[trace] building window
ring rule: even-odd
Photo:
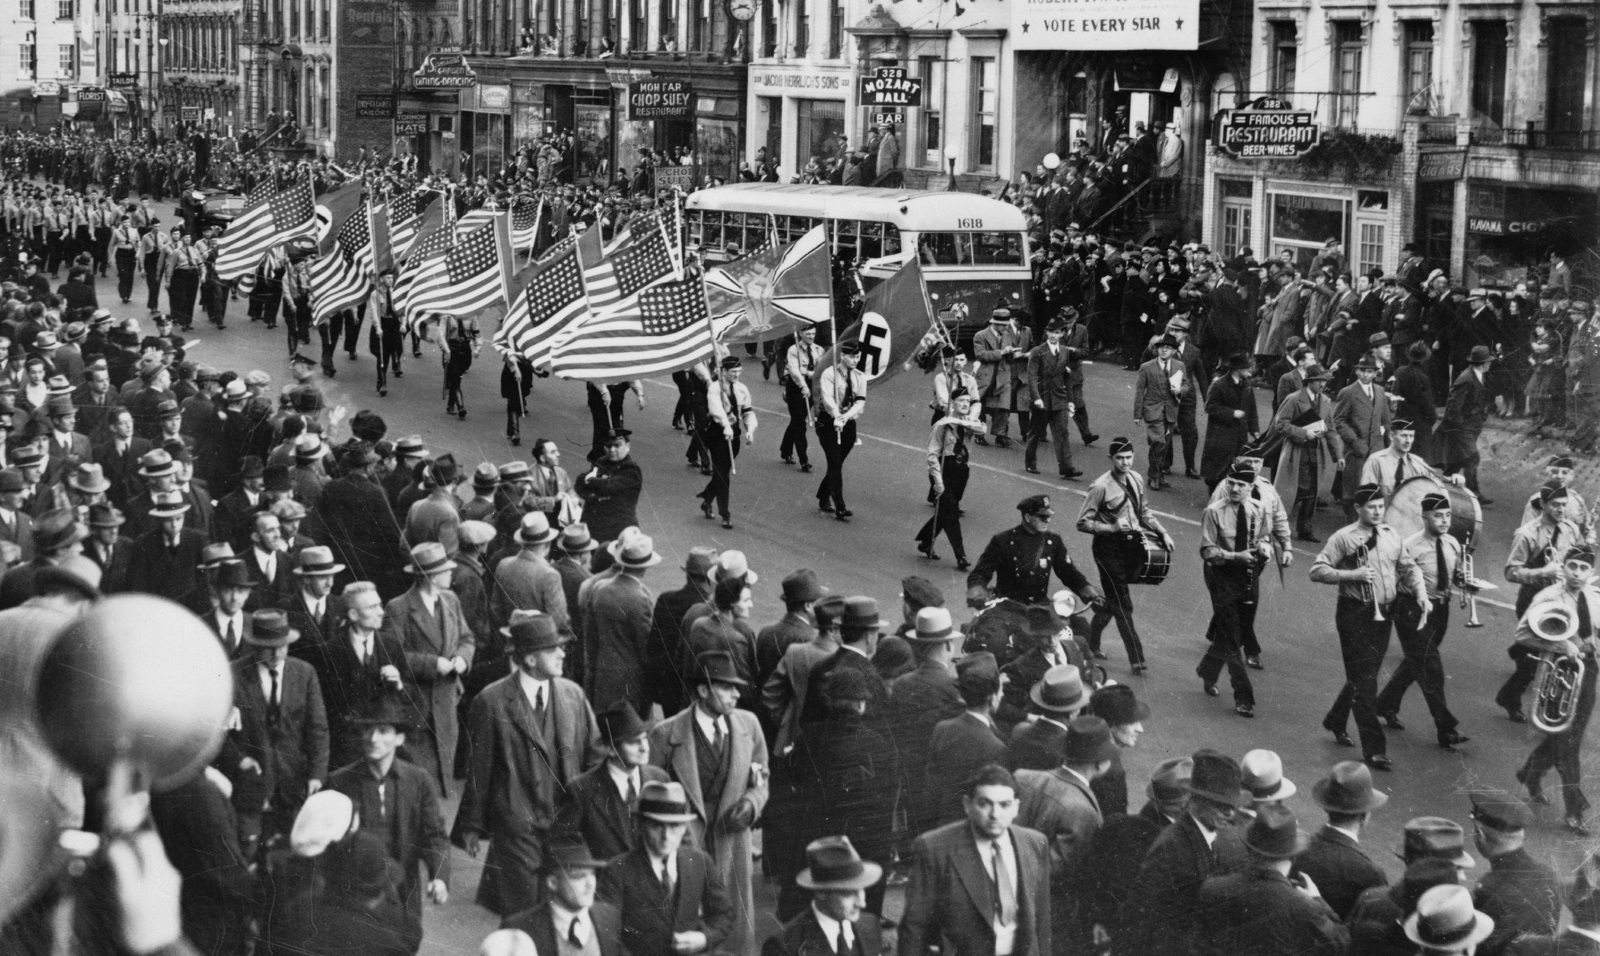
[[[647,10],[644,0],[629,0],[629,16],[630,22],[628,47],[630,51],[648,49],[647,37],[648,33],[647,18]]]
[[[917,60],[917,74],[922,81],[923,93],[923,106],[918,112],[919,127],[915,133],[915,144],[916,153],[908,158],[908,165],[923,165],[941,169],[943,164],[942,153],[944,142],[941,106],[943,99],[945,68],[941,57],[923,56]]]
[[[829,0],[829,37],[827,59],[837,59],[843,56],[844,48],[844,37],[845,15],[842,0]]]
[[[19,44],[19,79],[36,79],[37,72],[36,45],[31,41]]]
[[[1437,101],[1433,87],[1433,56],[1434,34],[1432,21],[1407,21],[1404,25],[1404,56],[1402,81],[1407,114],[1428,116],[1436,113]]]
[[[19,0],[19,18],[31,20],[35,18],[35,11],[34,0]]]
[[[689,49],[694,51],[701,52],[705,51],[710,43],[710,0],[689,0],[692,5],[691,33]]]
[[[1219,197],[1221,229],[1220,243],[1222,255],[1227,259],[1239,255],[1241,250],[1252,245],[1253,193],[1253,183],[1248,180],[1236,180],[1219,178],[1217,182]]]
[[[1297,25],[1291,21],[1271,23],[1271,71],[1272,92],[1281,97],[1294,93],[1297,69],[1298,46]]]
[[[57,18],[61,20],[70,20],[74,19],[75,13],[75,0],[58,0],[58,11]]]
[[[1548,31],[1547,64],[1546,128],[1551,131],[1577,131],[1583,128],[1584,90],[1587,64],[1588,22],[1581,17],[1559,17],[1549,20]]]
[[[1507,62],[1507,23],[1502,20],[1478,20],[1471,23],[1473,33],[1471,91],[1472,118],[1475,124],[1485,124],[1498,127],[1504,124]]]
[[[673,0],[663,0],[660,9],[661,36],[659,50],[676,50],[678,27],[676,16],[677,8]]]
[[[777,0],[761,0],[761,43],[759,57],[773,57],[777,56],[778,37]]]
[[[984,169],[992,168],[996,164],[998,103],[999,95],[999,68],[997,60],[992,57],[974,57],[971,62],[972,78],[972,163],[975,168]]]
[[[810,20],[808,0],[792,0],[796,15],[794,36],[795,40],[793,55],[797,57],[805,56],[810,46],[809,31]]]
[[[1363,48],[1361,23],[1354,21],[1338,21],[1331,24],[1331,41],[1333,65],[1333,125],[1341,127],[1354,127],[1358,125],[1362,80],[1362,66]]]
[[[75,78],[77,65],[77,49],[76,44],[60,44],[59,49],[59,76],[63,78]]]

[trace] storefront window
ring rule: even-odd
[[[798,121],[798,152],[793,165],[794,170],[803,169],[812,158],[827,155],[830,141],[835,141],[844,134],[844,103],[837,101],[813,100],[798,100],[796,110]]]
[[[1297,265],[1305,270],[1330,237],[1346,241],[1346,223],[1349,213],[1349,201],[1342,198],[1283,193],[1271,193],[1271,251],[1275,255],[1287,250],[1292,253]]]
[[[639,148],[653,149],[654,135],[652,123],[647,120],[638,120],[630,121],[621,119],[620,114],[616,124],[616,167],[618,172],[625,168],[632,172],[638,162]]]
[[[609,105],[577,104],[575,110],[576,175],[579,179],[594,177],[603,180],[609,178],[611,147],[611,111]]]
[[[730,182],[736,181],[737,166],[739,158],[740,124],[734,120],[701,119],[697,121],[695,153],[699,166],[699,175],[703,178],[709,176],[719,176]]]

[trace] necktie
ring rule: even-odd
[[[724,745],[724,732],[721,719],[720,717],[713,721],[713,737],[712,741],[713,749],[720,754]]]
[[[1242,501],[1237,508],[1234,535],[1235,551],[1248,551],[1252,544],[1249,539],[1249,534],[1247,518],[1247,507]]]
[[[1001,925],[1014,925],[1016,921],[1016,907],[1015,894],[1009,870],[1005,864],[999,841],[992,841],[992,876],[995,882],[996,894],[996,918]]]
[[[267,719],[269,726],[277,726],[281,716],[280,687],[280,679],[278,666],[269,666],[270,687],[267,714]]]
[[[809,375],[814,369],[814,356],[810,348],[805,348],[805,367],[809,379]]]
[[[1577,608],[1578,626],[1577,635],[1580,639],[1589,637],[1593,635],[1593,630],[1589,602],[1585,594],[1581,592],[1577,595]]]
[[[853,956],[853,948],[847,940],[843,922],[841,923],[837,938],[835,949],[836,956]]]
[[[630,814],[636,809],[638,800],[638,792],[634,780],[633,774],[630,772],[628,778],[628,784],[625,798]]]
[[[370,645],[368,639],[362,637],[357,651],[359,662],[363,667],[369,662],[371,654]]]
[[[227,622],[225,630],[225,642],[227,647],[230,652],[237,646],[238,636],[232,619],[230,618]]]
[[[572,946],[581,950],[583,946],[583,941],[579,933],[578,925],[579,921],[576,917],[569,924],[569,930],[567,936],[568,941]]]
[[[1402,455],[1399,460],[1396,469],[1394,481],[1394,486],[1396,489],[1405,481],[1406,467],[1406,456]]]
[[[673,896],[675,891],[675,884],[669,867],[663,862],[660,875],[660,880],[665,894],[670,900]]]
[[[546,709],[545,707],[544,688],[541,687],[536,690],[534,711],[536,722],[542,725],[544,721]]]
[[[1450,589],[1450,581],[1442,536],[1436,542],[1436,569],[1437,587],[1444,594],[1448,596]]]

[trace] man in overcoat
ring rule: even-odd
[[[412,589],[388,602],[385,609],[385,630],[402,644],[414,679],[423,720],[408,748],[412,759],[432,775],[442,794],[450,793],[458,734],[457,704],[462,694],[461,677],[470,665],[476,644],[457,596],[449,589],[454,565],[439,542],[425,542],[412,548],[412,563],[407,569],[416,579]]]

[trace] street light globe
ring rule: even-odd
[[[1043,165],[1048,170],[1054,170],[1058,168],[1060,164],[1060,158],[1056,153],[1052,152],[1047,154],[1043,158]]]
[[[945,147],[944,154],[945,158],[952,162],[956,161],[959,157],[959,151],[954,145]]]

